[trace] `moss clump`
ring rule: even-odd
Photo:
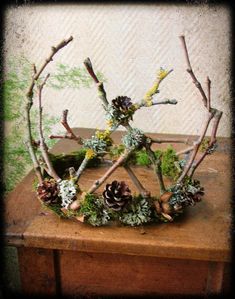
[[[85,217],[85,221],[89,223],[94,226],[99,226],[104,225],[111,219],[111,215],[110,213],[104,205],[103,200],[103,199],[98,197],[93,194],[86,194],[85,198],[81,204],[80,210],[78,211],[79,215],[84,215]]]
[[[49,153],[49,156],[55,170],[58,174],[59,176],[63,176],[70,167],[75,167],[73,168],[78,169],[85,157],[86,153],[86,149],[82,148],[69,154],[62,154],[56,155]],[[88,161],[87,167],[96,167],[100,165],[101,161],[101,159],[97,157],[94,157]]]
[[[177,178],[179,174],[179,170],[176,165],[175,162],[178,162],[179,159],[174,149],[171,146],[167,148],[167,150],[162,153],[162,155],[161,162],[162,160],[161,166],[163,175],[172,179],[176,179]]]

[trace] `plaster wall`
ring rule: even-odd
[[[141,109],[136,113],[133,125],[147,132],[190,134],[199,134],[206,114],[199,92],[192,83],[189,75],[186,71],[186,64],[178,35],[185,34],[192,65],[199,80],[204,88],[207,75],[212,81],[211,97],[213,106],[224,112],[218,132],[218,136],[230,136],[230,123],[231,119],[230,106],[230,43],[231,39],[230,12],[226,6],[155,4],[96,4],[63,4],[27,5],[7,8],[5,16],[5,59],[24,55],[28,60],[37,65],[41,64],[48,55],[51,46],[72,35],[75,40],[57,55],[47,70],[52,74],[55,69],[55,65],[59,62],[73,66],[82,66],[84,58],[89,57],[93,63],[94,69],[102,72],[107,80],[105,86],[109,101],[119,95],[126,95],[134,101],[140,100],[153,83],[156,72],[160,67],[173,68],[174,72],[162,83],[157,99],[172,98],[179,100],[177,105],[164,105]],[[60,116],[63,109],[69,109],[69,122],[73,127],[105,128],[105,121],[103,111],[95,87],[88,89],[82,88],[78,90],[67,88],[60,91],[48,88],[44,93],[44,111],[56,116]],[[55,132],[63,128],[58,124],[54,127]]]

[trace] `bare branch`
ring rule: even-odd
[[[207,77],[207,108],[209,112],[211,108],[211,79],[210,81],[209,77]]]
[[[80,136],[76,136],[73,131],[69,125],[67,121],[68,109],[67,109],[63,111],[62,118],[61,122],[62,124],[65,128],[67,132],[67,134],[63,137],[62,138],[66,138],[71,139],[76,141],[80,144],[82,145],[83,144],[82,142],[82,138]],[[51,138],[54,138],[52,134],[52,137],[50,135],[50,139]],[[56,136],[58,137],[56,138],[61,138],[61,137]]]
[[[26,113],[26,119],[27,139],[26,144],[32,160],[35,171],[40,183],[42,182],[43,178],[38,160],[35,153],[33,146],[33,141],[31,127],[31,119],[30,114],[31,108],[33,104],[33,90],[36,82],[43,71],[49,62],[52,61],[53,57],[61,48],[65,46],[71,41],[72,41],[73,37],[70,37],[70,38],[59,43],[56,47],[52,47],[52,52],[38,71],[37,70],[36,66],[33,66],[33,70],[34,74],[32,78],[32,80],[26,93],[27,102],[26,105],[25,109]]]
[[[39,133],[40,147],[42,155],[47,167],[47,169],[46,169],[49,175],[53,177],[56,181],[60,181],[61,179],[57,174],[54,169],[50,160],[48,153],[48,148],[45,142],[44,135],[43,137],[42,120],[42,92],[43,88],[46,83],[46,82],[49,77],[49,73],[45,78],[41,85],[40,84],[38,88],[39,110]]]
[[[106,92],[103,85],[103,82],[100,82],[97,77],[93,69],[91,61],[89,57],[85,59],[84,64],[88,72],[94,81],[97,85],[98,92],[98,96],[102,101],[105,107],[109,104],[106,96]]]
[[[199,138],[195,143],[194,148],[192,152],[191,156],[187,164],[184,169],[184,170],[180,176],[177,181],[177,183],[181,183],[188,173],[193,164],[194,161],[200,146],[204,138],[208,128],[209,124],[211,120],[214,116],[215,115],[211,112],[208,112],[208,116],[205,123],[204,127],[201,134]]]
[[[151,138],[151,142],[154,143],[160,143],[158,144],[165,143],[181,143],[188,144],[189,141],[188,138],[182,139],[178,139],[170,138],[166,139],[160,138],[155,139]]]
[[[200,83],[197,79],[192,69],[191,64],[189,58],[188,52],[185,40],[185,38],[183,35],[179,37],[182,43],[183,48],[187,64],[187,71],[190,75],[193,81],[193,82],[198,89],[202,96],[203,103],[206,108],[208,100],[206,95]]]
[[[182,154],[185,154],[191,152],[194,148],[194,146],[191,146],[178,152],[175,154],[178,156]]]
[[[126,164],[125,166],[124,164],[124,167],[130,177],[132,181],[139,191],[142,196],[144,197],[148,197],[150,196],[150,192],[145,189],[141,183],[132,170],[130,166]]]
[[[108,178],[122,163],[126,160],[133,151],[134,150],[125,150],[125,151],[118,159],[107,171],[99,180],[95,181],[91,188],[89,189],[88,193],[92,193],[96,191]]]

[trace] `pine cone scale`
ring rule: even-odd
[[[119,211],[125,206],[128,201],[132,199],[131,192],[129,189],[129,188],[124,181],[119,182],[117,181],[113,181],[111,184],[107,184],[103,193],[103,196],[105,204],[110,208],[116,211]]]

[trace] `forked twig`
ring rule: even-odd
[[[202,155],[198,162],[194,163],[197,154],[201,144],[205,136],[211,120],[215,117],[216,119],[212,133],[211,137],[211,141],[209,145],[208,149],[214,145],[216,138],[216,134],[219,122],[222,115],[222,112],[214,108],[211,108],[211,95],[210,91],[211,87],[211,82],[208,76],[207,79],[207,90],[208,95],[207,97],[200,83],[197,79],[194,73],[190,63],[189,56],[184,36],[180,36],[180,40],[181,40],[184,51],[185,56],[187,65],[187,70],[191,77],[195,85],[199,90],[202,97],[203,104],[207,108],[208,112],[208,116],[205,122],[204,127],[200,136],[194,145],[193,149],[189,148],[186,152],[192,151],[191,156],[184,169],[177,181],[177,183],[181,183],[183,181],[187,174],[191,174],[189,175],[191,178],[196,169],[206,156],[208,152],[207,150],[204,155]],[[184,152],[181,150],[180,154]]]
[[[56,47],[52,47],[51,53],[39,69],[38,72],[35,64],[33,70],[34,70],[34,74],[32,77],[32,79],[28,89],[26,93],[27,102],[26,105],[26,112],[27,134],[27,139],[25,143],[27,147],[31,158],[33,162],[34,169],[39,181],[39,184],[41,184],[43,180],[43,178],[39,162],[35,153],[35,151],[33,147],[33,140],[31,128],[31,119],[30,114],[31,108],[33,104],[33,95],[34,95],[33,91],[35,84],[35,83],[39,78],[41,74],[50,61],[52,61],[54,56],[58,51],[64,47],[70,42],[71,42],[73,38],[72,36],[66,40],[61,41]]]
[[[76,142],[81,145],[83,144],[82,140],[83,141],[81,137],[76,135],[71,128],[68,123],[67,119],[68,113],[68,109],[67,109],[63,111],[62,116],[61,123],[64,127],[66,130],[66,134],[64,135],[50,135],[49,138],[52,139],[68,139],[76,141]]]

